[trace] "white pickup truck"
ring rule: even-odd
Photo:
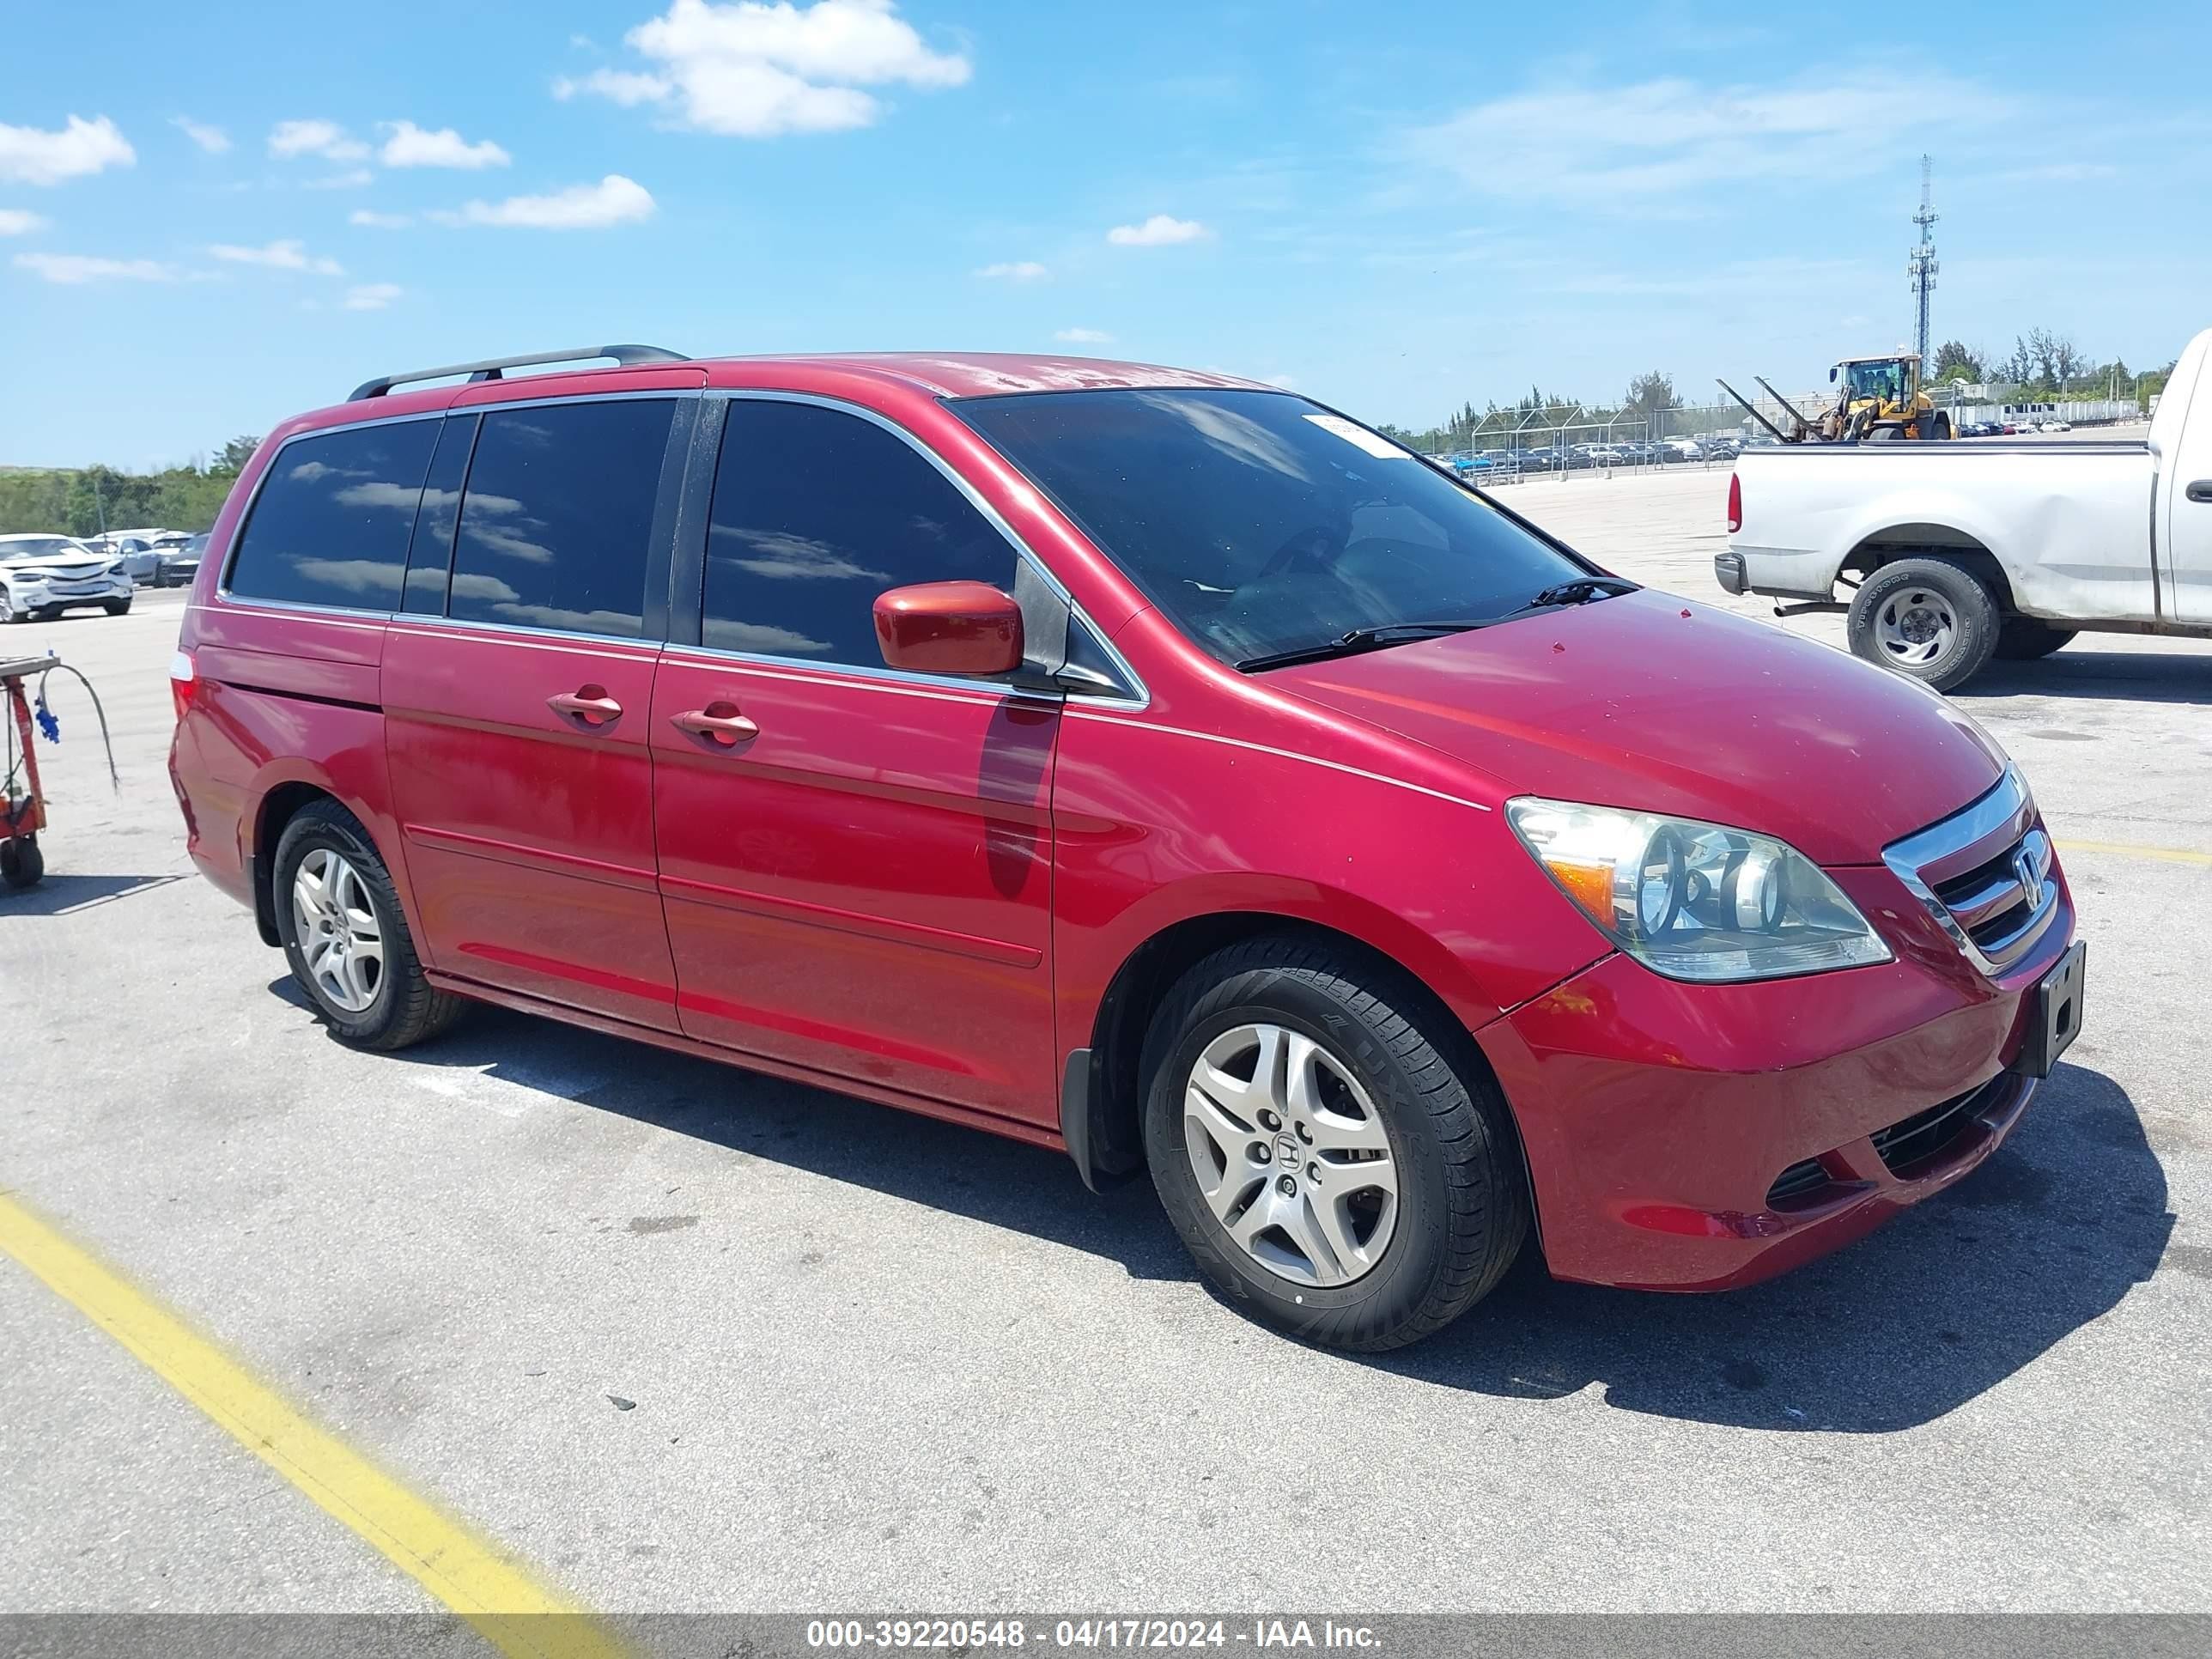
[[[1738,459],[1729,493],[1729,550],[1716,556],[1716,576],[1727,592],[1774,596],[1778,615],[1816,610],[1847,611],[1850,647],[1858,655],[1948,691],[1996,658],[2039,659],[2086,630],[2212,638],[2212,329],[2183,349],[2143,441],[1998,440],[1802,444],[1752,447]]]

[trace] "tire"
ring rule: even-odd
[[[14,837],[0,840],[0,882],[14,890],[33,887],[42,878],[45,870],[43,854],[34,835],[17,838]]]
[[[2005,617],[2001,626],[1994,653],[1999,660],[2022,661],[2039,659],[2057,651],[2075,637],[2079,630],[2057,627],[2038,619],[2022,617]]]
[[[386,867],[359,821],[333,801],[319,800],[306,805],[288,823],[279,840],[273,865],[273,908],[289,969],[335,1036],[352,1047],[384,1051],[400,1049],[443,1032],[459,1016],[464,1001],[432,988],[423,972]],[[332,918],[318,934],[316,917],[302,928],[295,895],[302,866],[315,860],[314,884],[343,902],[325,913]],[[333,938],[342,931],[348,936],[342,955],[349,965],[329,967],[337,985],[326,984],[308,961],[302,938]],[[362,898],[374,924],[375,972],[350,965],[368,957],[367,934],[336,921],[337,908],[357,915]],[[366,994],[357,1006],[341,998],[337,987]],[[334,873],[341,868],[351,873],[351,885]]]
[[[11,597],[5,590],[3,586],[0,586],[0,625],[26,623],[29,619],[27,613],[15,609]]]
[[[1997,603],[1980,579],[1962,562],[1942,555],[1928,555],[1884,564],[1861,584],[1848,609],[1847,634],[1851,651],[1860,658],[1948,692],[1966,683],[1985,665],[1996,648],[2000,622]]]
[[[1519,1143],[1504,1100],[1467,1034],[1427,1008],[1412,981],[1326,944],[1273,935],[1229,946],[1194,966],[1173,988],[1152,1021],[1142,1058],[1147,1158],[1162,1202],[1205,1279],[1234,1307],[1299,1340],[1358,1352],[1394,1349],[1438,1331],[1488,1293],[1513,1262],[1528,1229],[1528,1190]],[[1288,1060],[1279,1075],[1308,1077],[1312,1091],[1237,1097],[1231,1113],[1192,1085],[1194,1068],[1212,1054],[1217,1077],[1249,1091],[1260,1080],[1261,1056],[1278,1051]],[[1356,1172],[1379,1168],[1387,1158],[1395,1203]],[[1272,1130],[1259,1117],[1268,1097],[1288,1109]],[[1249,1082],[1237,1083],[1243,1046],[1254,1038]],[[1368,1162],[1337,1161],[1356,1140]],[[1270,1220],[1288,1218],[1305,1243]],[[1278,1205],[1286,1179],[1296,1193]]]
[[[103,608],[111,617],[118,617],[128,613],[131,607],[131,600],[104,602]]]

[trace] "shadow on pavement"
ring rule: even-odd
[[[2106,698],[2147,702],[2212,704],[2212,653],[2189,641],[2161,641],[2172,648],[2149,652],[2100,652],[2079,641],[2042,659],[2025,662],[1993,661],[1968,683],[1948,694],[1962,700],[2002,696],[2038,696],[2063,698]]]
[[[47,916],[65,915],[184,879],[183,875],[83,875],[49,872],[35,886],[20,890],[0,887],[0,916]]]
[[[1866,1240],[1767,1284],[1719,1295],[1672,1296],[1555,1283],[1530,1249],[1490,1298],[1434,1339],[1393,1354],[1343,1358],[1443,1387],[1540,1402],[1599,1386],[1612,1406],[1720,1425],[1873,1433],[1912,1428],[1966,1405],[2118,1303],[2157,1268],[2173,1226],[2164,1174],[2128,1095],[2100,1073],[2062,1064],[2001,1152],[1956,1188],[1906,1212]],[[1141,1279],[1194,1281],[1196,1273],[1144,1179],[1093,1198],[1062,1155],[866,1102],[502,1010],[479,1007],[447,1039],[392,1057],[422,1066],[465,1067],[702,1140],[1105,1257]],[[304,1007],[306,997],[285,977],[271,991]]]

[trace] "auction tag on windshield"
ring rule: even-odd
[[[1341,416],[1330,414],[1308,414],[1304,418],[1350,443],[1370,456],[1383,459],[1409,459],[1408,453],[1396,445]]]

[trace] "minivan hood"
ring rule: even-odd
[[[1504,796],[1531,794],[1689,817],[1778,836],[1820,864],[1877,863],[1883,845],[1959,810],[1998,781],[2003,756],[1971,720],[1920,685],[1778,628],[1649,589],[1442,638],[1265,673],[1263,684],[1441,751],[1491,776]]]

